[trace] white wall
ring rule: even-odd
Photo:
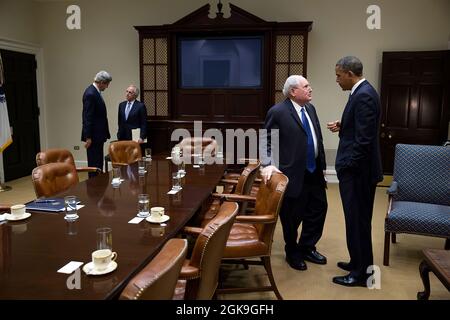
[[[0,37],[16,38],[20,40],[38,42],[44,50],[46,108],[49,147],[62,147],[71,149],[78,160],[85,160],[85,150],[73,151],[73,145],[80,145],[82,98],[83,91],[91,82],[96,72],[103,69],[112,73],[113,81],[103,96],[107,104],[111,135],[115,137],[117,126],[117,104],[123,100],[125,87],[130,83],[139,84],[138,53],[138,33],[132,26],[170,24],[205,4],[206,0],[147,0],[113,1],[109,0],[46,1],[18,3],[12,0],[0,0]],[[308,77],[313,87],[313,102],[316,106],[323,126],[328,121],[340,118],[348,93],[342,92],[335,82],[334,65],[339,57],[350,54],[358,56],[364,62],[366,78],[379,90],[380,84],[380,66],[383,51],[405,50],[447,50],[450,33],[450,0],[297,0],[233,0],[232,3],[268,21],[313,21],[312,31],[309,36],[308,67]],[[81,7],[81,30],[70,31],[66,27],[66,7],[72,3]],[[371,3],[381,7],[381,30],[368,30],[366,26],[366,9]],[[337,149],[338,137],[324,131],[325,149]],[[3,2],[13,9],[10,14],[5,14]],[[6,25],[13,26],[14,31],[4,29]],[[215,11],[216,1],[212,1]],[[5,23],[4,16],[8,16]]]

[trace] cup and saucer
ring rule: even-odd
[[[111,261],[105,269],[99,270],[94,267],[94,263],[91,261],[83,266],[83,271],[88,275],[102,275],[110,273],[115,270],[116,270],[118,265],[117,262],[113,261]]]
[[[150,216],[147,217],[146,220],[147,221],[151,223],[162,223],[168,221],[170,218],[170,216],[164,214],[164,210],[165,211],[163,207],[152,207],[150,211],[151,212]]]
[[[107,274],[115,270],[118,266],[115,260],[117,256],[117,252],[113,252],[109,249],[101,249],[93,252],[92,255],[92,261],[88,263],[83,266],[83,271],[88,275],[102,275]]]
[[[10,214],[6,214],[4,215],[6,220],[11,221],[18,221],[26,219],[30,217],[31,215],[31,213],[25,211],[26,207],[26,206],[22,204],[17,204],[19,205],[15,205],[11,206],[11,212]]]

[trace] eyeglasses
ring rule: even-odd
[[[135,94],[135,92],[127,90],[126,89],[126,93]]]

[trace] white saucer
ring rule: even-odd
[[[26,219],[30,217],[31,215],[32,214],[28,212],[24,212],[26,213],[18,217],[16,217],[11,214],[5,214],[6,218],[6,220],[11,221],[18,221]]]
[[[141,218],[145,218],[149,217],[150,213],[145,214],[147,215],[142,215],[139,213],[138,212],[137,217]]]
[[[113,271],[117,268],[118,264],[114,261],[111,261],[111,262],[106,269],[100,271],[95,269],[94,270],[93,262],[90,262],[88,263],[83,266],[83,271],[88,275],[102,275],[107,274]]]
[[[155,219],[151,216],[147,217],[146,220],[147,221],[151,223],[162,223],[168,221],[170,218],[171,217],[167,215],[163,215],[160,219]]]

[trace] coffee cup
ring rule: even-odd
[[[19,204],[11,206],[11,214],[14,218],[18,218],[24,215],[25,213],[26,206],[23,204]]]
[[[95,269],[99,271],[105,270],[109,265],[109,264],[117,258],[117,253],[113,252],[109,249],[99,249],[101,250],[97,250],[92,253],[92,262],[94,266],[94,270]]]
[[[151,215],[152,219],[159,220],[164,216],[164,208],[162,207],[152,207],[151,210]]]

